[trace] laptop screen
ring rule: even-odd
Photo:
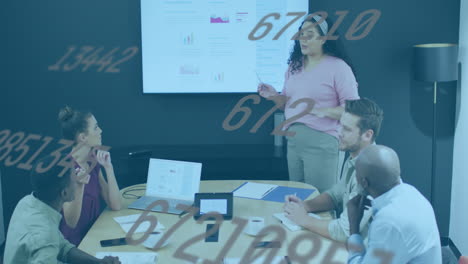
[[[150,159],[148,173],[146,196],[151,196],[164,197],[185,200],[189,200],[193,201],[195,193],[199,192],[202,164],[200,163],[180,161],[157,159]]]

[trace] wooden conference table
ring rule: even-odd
[[[114,252],[158,252],[158,263],[191,263],[191,262],[173,257],[174,253],[179,247],[192,238],[205,232],[207,223],[215,223],[211,221],[200,224],[191,218],[176,230],[169,239],[169,244],[155,251],[146,248],[142,245],[130,245],[101,248],[100,240],[125,237],[125,233],[113,218],[120,216],[142,213],[141,210],[128,209],[127,206],[136,199],[122,198],[122,211],[111,211],[107,208],[97,220],[79,246],[80,249],[92,255],[99,251]],[[300,257],[308,254],[316,255],[308,259],[307,263],[323,263],[327,262],[337,264],[346,262],[348,254],[343,244],[335,242],[311,232],[303,230],[292,232],[279,222],[272,214],[282,212],[283,203],[265,201],[234,197],[234,217],[247,219],[251,216],[262,216],[265,220],[265,226],[274,225],[283,227],[287,237],[275,255],[284,256],[288,255],[288,249],[294,239],[301,235],[309,237],[298,244],[292,244]],[[195,255],[202,259],[214,260],[238,226],[227,219],[220,226],[218,242],[204,242],[204,238],[195,242],[184,250],[189,254]],[[224,180],[220,181],[201,181],[200,192],[230,192],[246,181],[240,180]],[[248,251],[255,237],[243,233],[238,236],[231,249],[227,252],[226,257],[231,258],[242,258]],[[151,212],[165,227],[164,231],[168,231],[170,227],[178,222],[180,218],[176,215]],[[254,182],[274,184],[288,187],[313,188],[313,186],[304,183],[284,181],[254,181]],[[274,240],[276,234],[272,233],[264,237],[262,241]],[[320,217],[331,219],[330,213],[321,213]],[[121,193],[130,188],[146,186],[142,184],[128,187],[122,190]],[[309,195],[309,199],[318,196],[318,190]],[[134,239],[140,238],[142,233],[132,235]],[[143,195],[145,191],[141,190],[132,194]],[[253,256],[260,252],[263,248],[253,251]],[[291,263],[299,263],[292,258]],[[265,257],[269,251],[262,253]],[[325,258],[330,260],[325,262]]]

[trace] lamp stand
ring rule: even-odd
[[[432,146],[432,158],[431,179],[431,193],[430,200],[433,207],[436,205],[434,205],[435,199],[435,190],[436,160],[436,150],[437,145],[436,138],[436,123],[437,117],[436,119],[437,109],[437,81],[435,81],[434,84],[434,90],[433,111],[433,125]]]

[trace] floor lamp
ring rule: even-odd
[[[413,65],[414,79],[419,81],[432,82],[434,86],[433,97],[433,124],[432,147],[432,159],[430,199],[432,205],[434,206],[435,199],[434,195],[435,185],[437,143],[436,138],[437,120],[436,116],[437,110],[437,83],[440,82],[455,81],[458,77],[458,45],[449,43],[433,43],[431,44],[422,44],[413,46],[414,51],[413,55]]]

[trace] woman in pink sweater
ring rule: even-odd
[[[309,112],[293,122],[286,125],[283,129],[296,134],[292,136],[287,136],[288,144],[288,152],[287,157],[288,161],[289,177],[291,181],[302,181],[316,186],[321,192],[330,188],[336,181],[338,169],[339,137],[338,131],[340,127],[339,120],[344,109],[345,101],[359,99],[357,87],[358,85],[350,63],[339,40],[326,40],[318,37],[326,36],[332,25],[317,15],[305,20],[299,29],[299,40],[295,40],[295,44],[288,61],[289,66],[286,72],[284,86],[280,95],[272,86],[264,83],[259,84],[258,89],[259,93],[262,97],[284,103],[285,118],[288,119],[303,112],[307,107],[307,103],[303,102],[293,105],[298,100],[307,98],[309,102],[315,102],[314,108]]]

